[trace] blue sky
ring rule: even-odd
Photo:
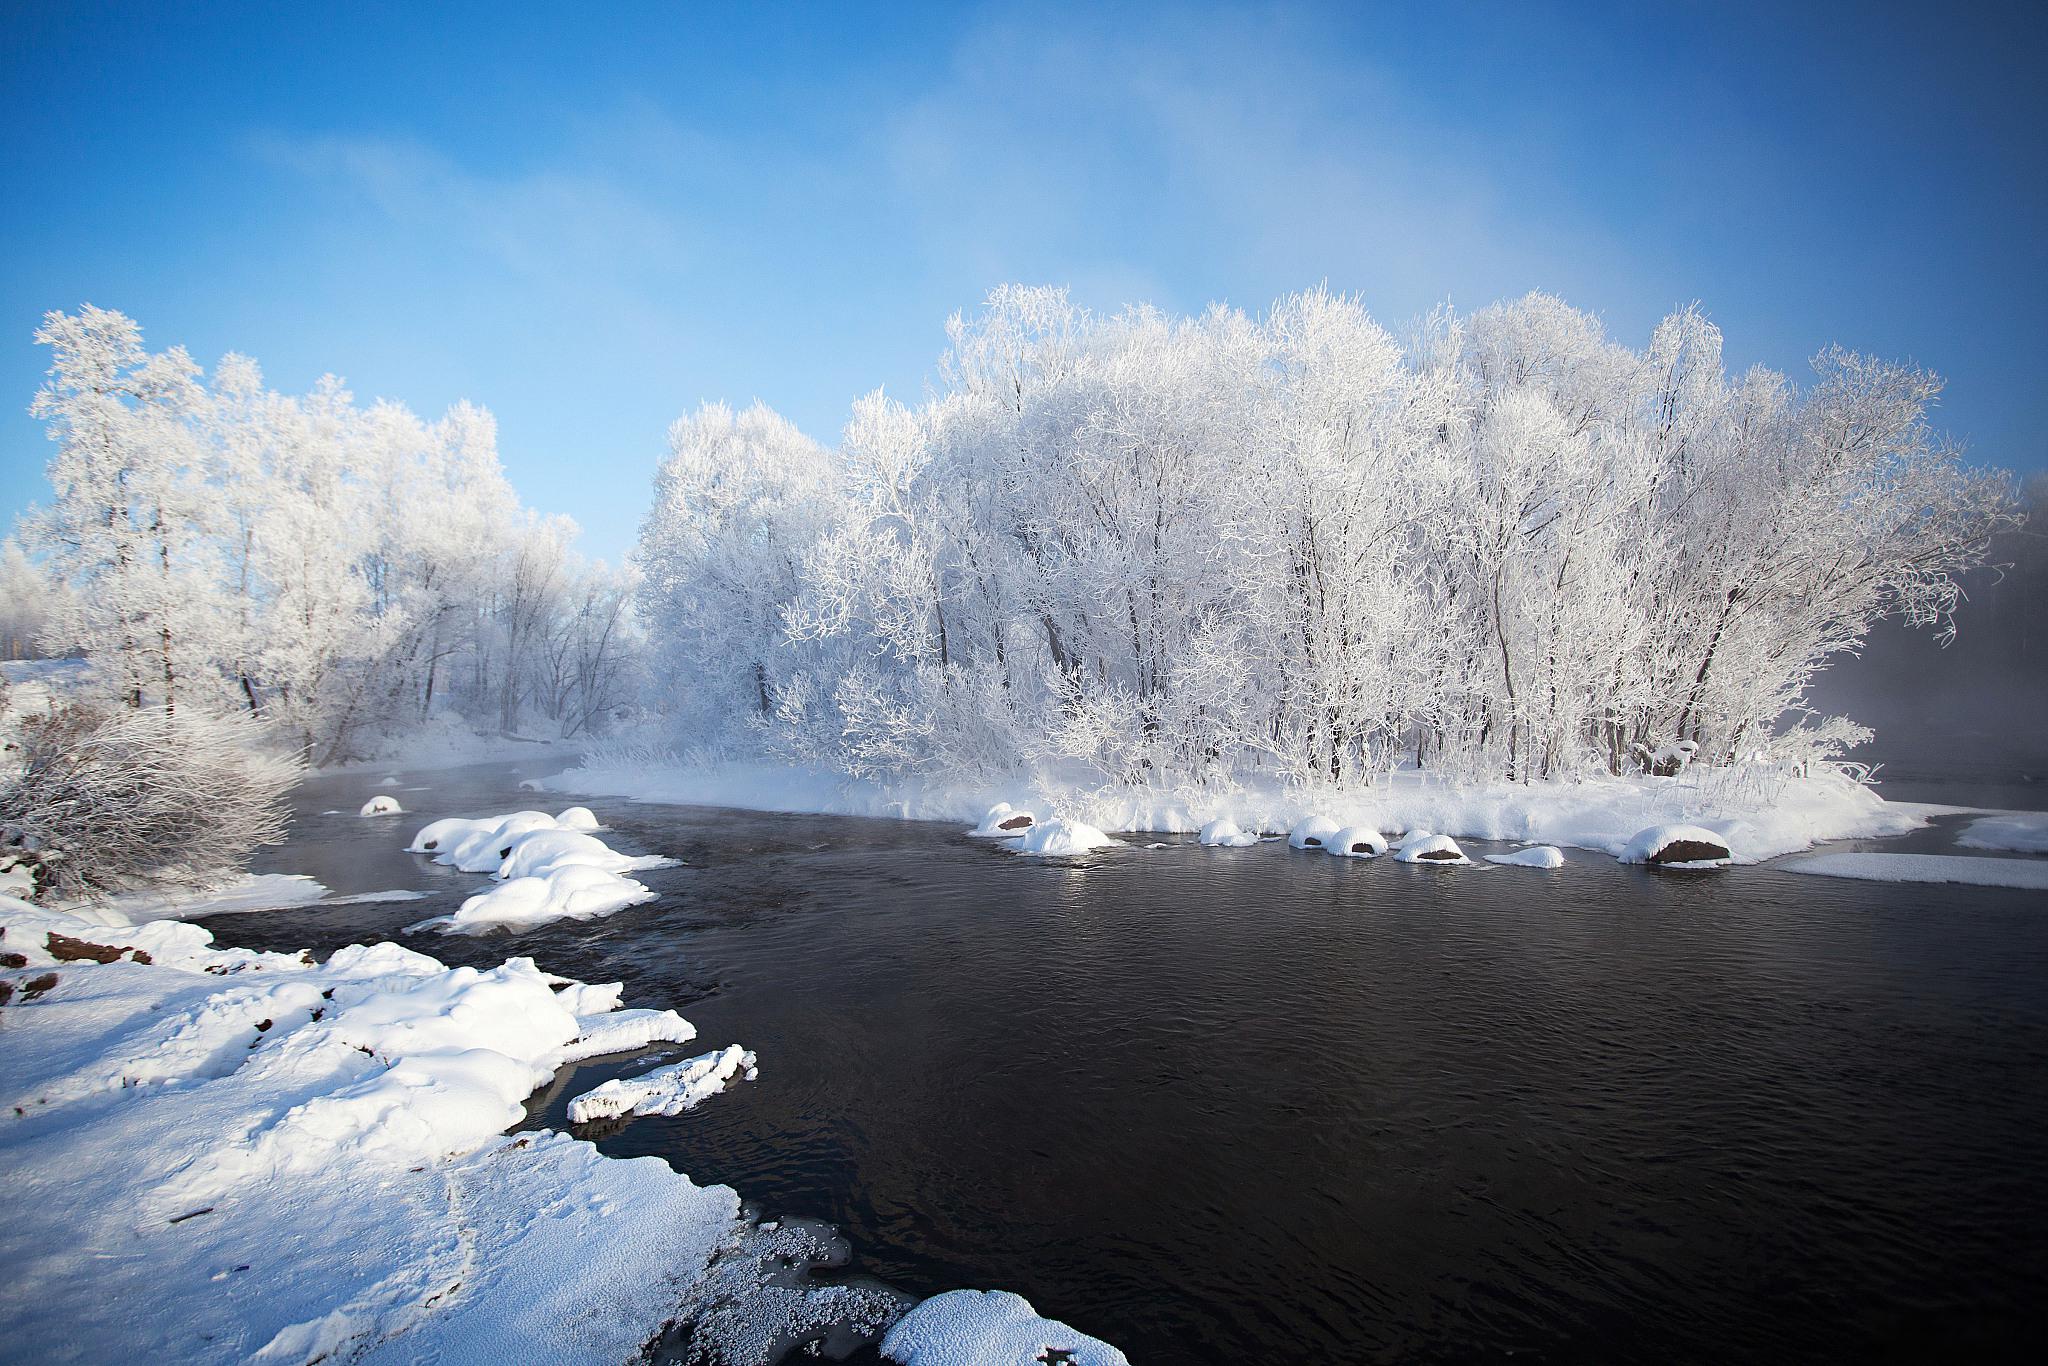
[[[1938,421],[1985,462],[2040,470],[2048,408],[2048,98],[2039,79],[2048,27],[2025,7],[1553,6],[1121,8],[760,6],[620,2],[557,14],[506,6],[9,4],[0,49],[0,522],[39,496],[47,442],[25,412],[46,361],[29,339],[43,311],[91,302],[137,316],[154,348],[182,341],[206,365],[231,348],[257,356],[273,386],[303,391],[324,371],[430,414],[466,397],[496,412],[506,467],[530,505],[575,516],[591,552],[615,558],[632,542],[668,421],[705,399],[765,400],[829,442],[853,397],[878,385],[915,398],[943,344],[943,320],[1003,281],[1064,283],[1098,309],[1141,300],[1183,312],[1217,299],[1256,310],[1284,291],[1327,281],[1395,325],[1446,299],[1466,308],[1540,287],[1604,316],[1613,335],[1637,343],[1670,306],[1699,299],[1727,334],[1729,362],[1793,370],[1828,342],[1930,365],[1951,380]]]

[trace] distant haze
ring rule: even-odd
[[[1956,612],[1957,636],[1949,642],[1894,621],[1877,626],[1861,658],[1843,658],[1818,680],[1813,700],[1822,710],[1843,712],[1877,730],[1877,739],[1853,757],[1878,764],[1881,789],[1887,797],[2048,807],[2048,477],[2037,476],[2028,486],[2033,525],[1998,539],[1991,558],[2006,568],[1977,570],[1964,579],[1970,600]],[[1960,787],[1958,791],[1926,787],[1937,779]]]

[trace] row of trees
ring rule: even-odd
[[[49,378],[32,405],[58,447],[48,469],[53,499],[24,517],[8,574],[41,573],[52,586],[33,615],[43,649],[81,654],[127,707],[237,709],[264,717],[318,764],[342,759],[443,709],[508,731],[536,714],[570,735],[592,728],[625,696],[628,579],[572,552],[573,523],[524,511],[499,466],[492,416],[465,403],[430,423],[391,401],[363,407],[332,377],[301,398],[267,390],[255,361],[231,354],[207,377],[181,348],[150,354],[133,320],[89,305],[76,315],[50,313],[36,338],[53,352]]]
[[[1258,769],[1302,781],[1347,781],[1410,762],[1464,776],[1527,779],[1592,770],[1627,771],[1681,742],[1710,759],[1823,753],[1856,735],[1846,723],[1789,726],[1816,671],[1889,615],[1948,631],[1960,572],[2014,516],[2010,480],[1966,467],[1926,422],[1940,382],[1921,370],[1829,350],[1803,391],[1771,371],[1724,372],[1719,332],[1694,308],[1669,316],[1639,351],[1608,340],[1596,319],[1540,294],[1464,316],[1439,311],[1400,343],[1350,299],[1318,291],[1287,297],[1260,319],[1220,308],[1186,319],[1143,308],[1097,318],[1052,289],[1003,288],[974,319],[954,318],[939,390],[914,409],[875,393],[859,402],[834,453],[767,410],[708,406],[675,424],[639,545],[640,607],[689,733],[743,731],[780,753],[866,775],[1038,768],[1117,782],[1204,780]]]

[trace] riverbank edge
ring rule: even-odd
[[[548,791],[655,803],[972,824],[1001,801],[1045,819],[1060,817],[1127,834],[1189,834],[1213,820],[1227,819],[1248,830],[1281,835],[1309,817],[1326,817],[1341,826],[1370,825],[1389,835],[1421,830],[1479,840],[1568,846],[1620,856],[1635,835],[1654,826],[1685,823],[1705,827],[1726,839],[1738,862],[1756,863],[1835,840],[1891,837],[1924,827],[1932,816],[1966,813],[1976,808],[1884,801],[1872,787],[1832,774],[1750,781],[1718,771],[1681,778],[1592,778],[1568,782],[1457,784],[1405,772],[1363,786],[1311,788],[1271,783],[1226,788],[1075,787],[1022,775],[1007,782],[872,782],[817,768],[752,760],[702,764],[615,760],[594,756],[541,781]]]

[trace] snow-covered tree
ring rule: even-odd
[[[867,775],[1041,766],[1085,781],[1219,781],[1261,767],[1302,782],[1367,780],[1399,763],[1519,780],[1645,765],[1680,747],[1710,763],[1739,757],[1796,712],[1815,673],[1888,614],[1947,630],[1957,599],[1954,579],[2013,518],[2009,480],[1965,467],[1925,419],[1939,383],[1921,372],[1830,350],[1806,392],[1770,372],[1724,373],[1720,334],[1696,307],[1673,313],[1638,352],[1608,339],[1597,320],[1545,295],[1424,321],[1404,348],[1353,301],[1321,290],[1288,297],[1259,319],[1221,308],[1178,320],[1146,308],[1098,318],[1054,290],[1005,287],[978,316],[952,320],[939,390],[918,407],[864,397],[830,456],[765,409],[706,408],[676,425],[638,551],[643,618],[695,736],[715,731]],[[1799,731],[1808,749],[1855,734],[1836,725]]]

